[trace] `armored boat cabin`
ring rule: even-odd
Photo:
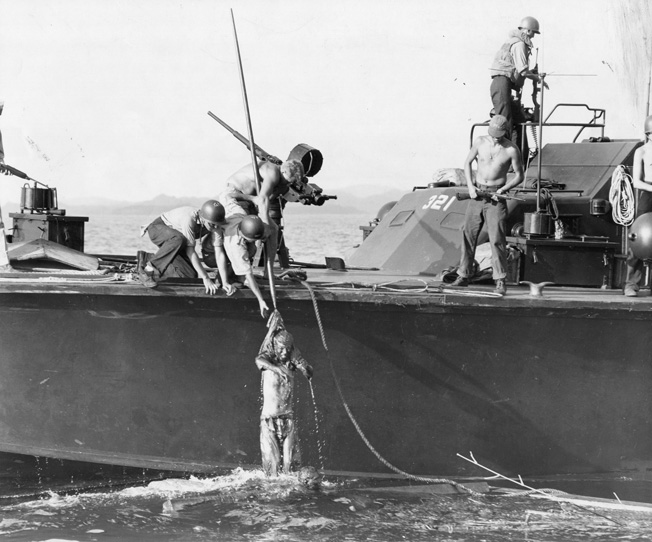
[[[556,128],[577,129],[577,134],[572,142],[547,144],[529,160],[523,183],[510,192],[515,198],[508,201],[508,244],[510,255],[508,282],[550,282],[560,286],[619,288],[623,278],[624,258],[628,245],[627,230],[619,215],[624,205],[633,205],[635,201],[625,199],[619,185],[627,182],[635,150],[643,143],[639,140],[615,140],[604,136],[606,111],[581,104],[561,104],[552,111],[543,126],[547,131]],[[350,265],[376,267],[393,272],[437,276],[459,264],[461,239],[460,230],[464,220],[465,201],[458,201],[458,195],[468,194],[462,170],[451,170],[450,180],[435,182],[425,187],[418,187],[394,204],[382,210],[382,218],[363,228],[366,238],[351,260]],[[551,116],[565,108],[587,109],[591,120],[581,123],[556,123],[549,120]],[[471,140],[482,132],[487,122],[472,126]],[[524,123],[523,129],[538,129],[538,124]],[[596,134],[580,141],[576,140],[587,132]],[[486,231],[479,239],[478,246],[487,241]]]

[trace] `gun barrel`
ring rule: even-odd
[[[12,175],[28,180],[33,180],[28,175],[21,171],[13,167],[6,164],[0,164],[0,170],[9,172]]]
[[[250,141],[210,111],[208,111],[208,115],[216,121],[227,130],[250,150],[251,150]],[[256,144],[254,144],[255,154],[260,159],[268,161],[278,165],[282,164],[281,160],[274,156],[269,154]]]
[[[506,200],[512,200],[525,201],[525,199],[501,193],[502,194],[498,194],[479,190],[476,191],[478,197],[489,200],[495,198]],[[471,199],[469,192],[459,193],[459,191],[456,195],[457,200],[461,201],[464,200]]]

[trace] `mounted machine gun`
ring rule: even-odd
[[[304,144],[299,144],[293,148],[289,155],[288,160],[298,159],[302,164],[305,172],[305,177],[299,181],[292,182],[285,193],[280,196],[286,202],[299,202],[305,205],[313,205],[320,206],[330,199],[337,199],[337,196],[323,194],[323,189],[316,184],[308,182],[308,177],[312,177],[320,170],[323,163],[323,156],[319,150]],[[251,151],[250,141],[210,111],[208,115],[220,124]],[[277,157],[268,153],[254,143],[254,151],[258,159],[280,166],[284,162]]]

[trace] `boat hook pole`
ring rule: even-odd
[[[541,181],[542,169],[543,147],[543,115],[544,101],[545,81],[546,73],[540,73],[540,91],[541,93],[540,98],[539,117],[538,121],[539,125],[539,152],[537,168],[537,213],[541,213]]]
[[[256,147],[254,141],[253,132],[245,82],[243,69],[234,16],[232,8],[231,12],[236,52],[238,61],[240,78],[248,133],[249,138],[254,178],[256,182],[256,191],[258,196],[260,193],[260,185],[261,181],[257,163],[257,158],[255,152]],[[268,253],[267,246],[263,245],[269,282],[270,292],[274,309],[277,308],[274,278],[272,264],[272,259]]]

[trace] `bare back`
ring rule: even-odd
[[[280,172],[279,167],[266,161],[258,162],[259,172],[262,180],[260,190],[261,195],[271,198],[281,193],[284,180]],[[227,186],[232,187],[246,195],[255,196],[258,192],[252,166],[251,164],[246,164],[227,179]]]

